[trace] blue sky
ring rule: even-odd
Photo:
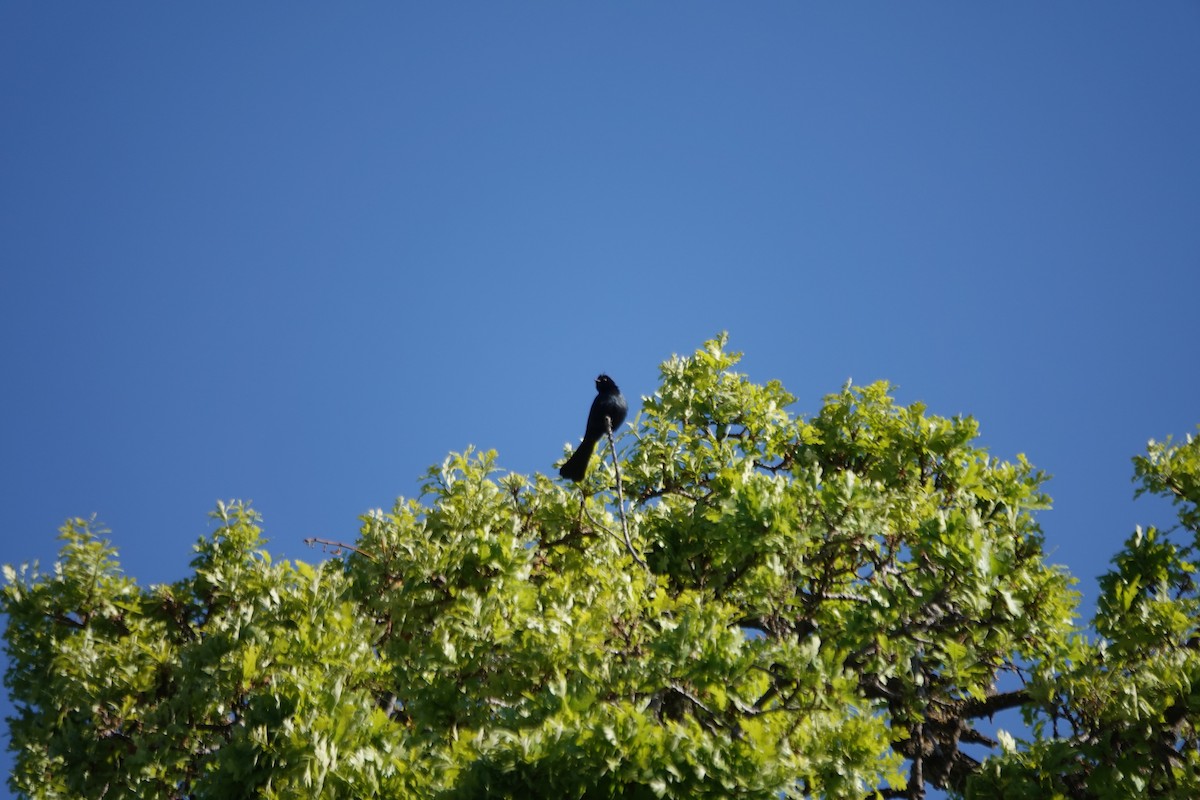
[[[0,402],[0,494],[7,521],[0,562],[53,564],[63,519],[94,514],[110,528],[126,570],[144,584],[181,579],[216,499],[253,499],[277,557],[321,559],[303,537],[354,538],[359,513],[416,493],[423,468],[468,445],[497,449],[503,468],[543,473],[581,433],[595,373],[609,371],[632,400],[655,389],[659,362],[727,329],[752,379],[781,379],[806,415],[846,381],[892,380],[901,401],[923,400],[933,414],[977,416],[985,444],[1000,458],[1022,453],[1051,474],[1055,509],[1041,516],[1052,558],[1078,576],[1090,607],[1097,577],[1136,523],[1168,523],[1163,504],[1132,500],[1129,459],[1151,438],[1182,437],[1200,423],[1196,301],[1200,280],[1200,5],[1192,0],[1149,3],[764,3],[80,4],[10,1],[0,6],[0,347],[6,389]]]

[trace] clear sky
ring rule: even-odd
[[[901,402],[924,401],[932,414],[977,416],[985,445],[1003,459],[1022,453],[1051,474],[1055,509],[1041,516],[1052,558],[1076,574],[1090,609],[1098,576],[1136,523],[1168,523],[1163,504],[1132,500],[1130,459],[1150,438],[1181,437],[1200,424],[1200,2],[834,3],[776,2],[92,4],[8,1],[0,5],[0,486],[5,519],[0,562],[53,564],[63,519],[94,514],[110,528],[126,570],[144,584],[181,579],[216,499],[247,498],[263,513],[273,556],[320,560],[303,537],[354,538],[360,513],[417,493],[421,471],[467,445],[497,449],[503,468],[544,473],[581,434],[595,374],[610,372],[633,404],[656,387],[658,363],[727,329],[753,380],[781,379],[806,415],[846,381],[892,380]]]

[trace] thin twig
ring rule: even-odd
[[[624,538],[624,543],[632,558],[643,568],[648,568],[647,564],[636,552],[631,541],[624,509],[621,473],[615,447],[615,442],[610,419],[606,418],[607,437],[613,461],[618,499],[618,507]]]
[[[305,544],[311,547],[315,544],[321,545],[326,552],[330,552],[330,548],[332,548],[332,555],[339,556],[345,550],[351,551],[372,561],[378,560],[371,554],[347,543],[330,540],[318,537],[309,537],[302,540]]]
[[[587,500],[586,496],[581,499],[581,514],[596,528],[612,537],[615,541],[622,542],[621,535],[605,526],[588,511],[586,506]]]

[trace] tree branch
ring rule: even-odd
[[[332,547],[332,554],[336,556],[341,555],[341,551],[346,550],[351,551],[372,561],[378,561],[375,557],[369,553],[354,546],[349,544],[326,539],[319,537],[309,537],[302,540],[305,544],[311,547],[315,544],[320,544],[328,553]]]
[[[625,547],[633,559],[644,569],[648,569],[648,565],[638,554],[632,545],[624,509],[621,473],[615,447],[615,442],[610,419],[605,417],[606,433],[613,462],[618,500],[618,508],[624,539]]]

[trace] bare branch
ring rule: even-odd
[[[611,420],[605,417],[606,432],[614,467],[618,504],[618,508],[624,539],[625,547],[635,562],[645,569],[649,567],[635,550],[632,544],[625,515],[620,467],[615,448],[615,442],[611,425]]]
[[[318,537],[309,537],[302,540],[307,546],[321,545],[325,551],[337,556],[342,554],[342,551],[350,551],[362,556],[372,561],[378,561],[373,555],[350,544],[339,542]]]

